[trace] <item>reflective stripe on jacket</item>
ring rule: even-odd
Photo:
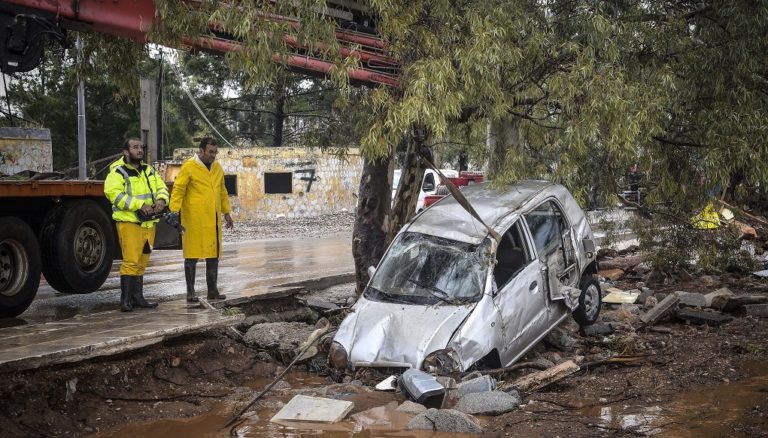
[[[110,165],[110,170],[104,182],[104,193],[112,205],[112,217],[115,221],[124,222],[140,223],[134,212],[144,205],[153,205],[155,201],[161,199],[169,204],[169,192],[162,178],[156,173],[152,167],[142,162],[138,168],[130,165],[121,158]],[[158,220],[141,223],[143,227],[152,227]]]
[[[222,227],[222,215],[231,211],[224,182],[224,173],[221,166],[217,161],[213,162],[209,170],[196,154],[184,162],[177,177],[174,181],[173,191],[169,207],[171,211],[181,212],[181,222],[185,229],[182,239],[183,254],[185,258],[218,258],[221,253]]]

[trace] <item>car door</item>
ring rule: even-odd
[[[517,220],[503,235],[496,252],[496,263],[493,273],[496,290],[494,297],[494,302],[501,316],[504,346],[498,350],[501,361],[504,366],[514,360],[524,352],[537,336],[537,327],[546,317],[546,300],[540,280],[539,265],[535,258],[521,219]]]

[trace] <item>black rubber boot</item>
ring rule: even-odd
[[[143,295],[143,276],[132,276],[133,290],[133,302],[135,307],[146,308],[156,308],[158,305],[158,303],[151,303],[146,300]]]
[[[206,260],[206,272],[207,294],[207,299],[224,299],[227,297],[219,293],[217,286],[218,266],[219,258],[210,258]]]
[[[186,284],[186,292],[187,290],[186,298],[187,302],[193,303],[198,302],[198,298],[195,292],[195,283],[197,259],[185,259],[184,264],[184,268]]]
[[[120,278],[121,295],[120,304],[120,310],[124,312],[128,312],[133,311],[132,300],[130,285],[130,276],[121,275]]]

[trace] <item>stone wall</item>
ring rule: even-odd
[[[344,210],[351,211],[355,208],[362,167],[362,160],[357,149],[350,149],[343,158],[323,152],[319,149],[299,148],[266,148],[231,149],[220,147],[217,159],[227,175],[237,175],[237,196],[229,196],[235,219],[258,219],[282,217],[311,217],[323,214],[336,213]],[[291,193],[265,193],[265,173],[291,173]],[[166,171],[166,180],[173,181],[178,173],[181,162],[196,153],[196,148],[174,150],[174,164],[170,163]]]
[[[38,172],[51,172],[53,168],[50,131],[45,129],[0,127],[0,173],[10,175],[27,170]]]

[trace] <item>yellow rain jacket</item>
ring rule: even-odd
[[[694,228],[705,230],[719,228],[721,224],[718,213],[712,202],[708,202],[700,213],[691,218],[691,222]]]
[[[169,199],[169,192],[163,180],[152,167],[142,162],[140,166],[134,167],[124,161],[124,157],[110,164],[110,171],[104,182],[104,193],[112,205],[113,212],[112,217],[116,222],[123,222],[140,223],[134,212],[140,209],[144,204],[153,205],[156,200],[163,199],[168,205]],[[141,223],[142,227],[149,228],[153,227],[158,220]]]
[[[210,171],[195,153],[193,157],[184,162],[174,183],[169,207],[172,212],[181,212],[181,223],[185,229],[185,233],[182,238],[183,258],[218,258],[221,253],[222,229],[222,217],[231,211],[225,186],[223,169],[217,161],[212,162]]]

